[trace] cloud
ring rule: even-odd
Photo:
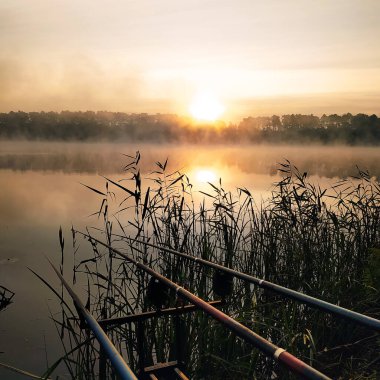
[[[63,60],[58,61],[44,60],[31,60],[27,62],[17,59],[10,59],[6,58],[0,59],[0,85],[1,90],[0,97],[1,111],[20,110],[29,111],[48,110],[59,111],[67,109],[72,110],[108,110],[136,112],[147,111],[147,107],[158,108],[163,105],[160,99],[149,100],[144,92],[145,82],[143,74],[135,68],[119,66],[107,67],[88,57],[79,54],[67,57]]]
[[[227,118],[238,120],[249,115],[256,116],[266,116],[274,114],[282,115],[295,113],[320,115],[327,114],[341,114],[349,112],[353,114],[362,113],[380,115],[380,92],[339,92],[333,93],[306,94],[302,94],[281,96],[254,97],[234,100],[230,107]]]

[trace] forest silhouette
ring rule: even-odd
[[[380,119],[375,115],[358,114],[354,115],[348,113],[341,115],[333,114],[320,117],[314,115],[290,114],[279,116],[275,115],[268,117],[246,117],[239,122],[226,124],[223,120],[210,123],[202,123],[196,122],[189,118],[170,114],[131,114],[118,112],[94,111],[78,112],[65,111],[59,112],[12,112],[6,113],[0,113],[0,139],[16,139],[62,141],[106,141],[176,143],[218,143],[223,144],[260,143],[290,144],[305,143],[329,144],[366,145],[378,145],[380,141]]]

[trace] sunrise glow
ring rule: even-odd
[[[197,181],[201,183],[214,182],[217,180],[217,176],[215,172],[213,170],[207,169],[200,169],[196,171],[196,177]]]
[[[206,121],[211,122],[217,120],[221,116],[224,111],[224,108],[215,95],[209,92],[202,92],[198,94],[193,100],[189,108],[190,113],[193,118],[200,121]]]

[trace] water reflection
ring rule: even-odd
[[[167,170],[182,170],[188,173],[196,167],[217,167],[234,168],[239,172],[246,174],[256,174],[275,175],[278,163],[287,159],[310,174],[328,178],[348,176],[355,173],[355,165],[369,170],[372,175],[380,177],[380,168],[377,163],[380,158],[380,150],[375,147],[309,146],[270,146],[264,145],[250,146],[197,146],[139,145],[96,143],[32,143],[2,142],[0,153],[0,169],[10,169],[16,171],[49,171],[69,173],[85,173],[89,174],[100,173],[106,174],[113,173],[122,173],[123,165],[126,159],[123,154],[134,155],[138,148],[142,154],[141,169],[144,173],[152,170],[152,165],[157,161],[164,161],[169,158]]]
[[[48,349],[48,360],[51,364],[61,353],[60,343],[54,326],[50,320],[46,301],[55,297],[27,270],[28,266],[47,276],[51,273],[44,255],[48,256],[57,262],[59,258],[58,228],[62,224],[69,247],[70,228],[72,224],[81,229],[96,222],[96,217],[88,218],[90,214],[97,211],[101,197],[79,184],[84,183],[105,191],[105,180],[96,174],[106,174],[118,180],[123,176],[123,163],[127,161],[123,154],[133,154],[140,148],[141,156],[142,185],[145,190],[148,184],[144,177],[151,176],[156,161],[164,162],[169,156],[167,173],[178,170],[187,173],[196,191],[209,189],[207,182],[218,183],[220,177],[224,188],[233,190],[237,187],[245,187],[250,190],[258,202],[270,193],[271,185],[280,178],[277,168],[277,163],[287,159],[312,176],[312,180],[318,182],[323,188],[339,178],[355,174],[355,165],[369,170],[372,175],[380,177],[380,152],[379,148],[321,147],[274,147],[262,146],[232,147],[200,147],[144,146],[138,147],[122,144],[83,144],[2,142],[0,153],[0,274],[1,284],[16,293],[13,306],[0,314],[0,353],[0,360],[36,373],[42,373],[46,367],[45,358],[45,339]],[[0,378],[17,379],[18,375],[0,369]],[[66,268],[71,268],[69,259]],[[198,201],[201,195],[196,192]]]

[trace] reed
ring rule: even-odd
[[[280,164],[281,180],[274,185],[271,198],[258,204],[247,189],[239,188],[233,193],[224,189],[221,182],[211,185],[200,202],[185,173],[167,173],[167,162],[157,162],[155,170],[146,178],[141,178],[139,167],[140,157],[138,151],[135,157],[127,156],[124,180],[105,179],[105,190],[86,186],[100,198],[99,210],[93,214],[95,226],[87,228],[87,234],[97,238],[138,260],[207,301],[220,298],[222,289],[229,289],[224,295],[223,311],[267,339],[280,346],[333,378],[374,379],[379,375],[379,354],[378,335],[365,328],[303,305],[237,279],[223,278],[212,269],[173,255],[167,255],[136,240],[142,240],[193,255],[374,317],[379,319],[380,251],[380,184],[367,173],[358,169],[358,176],[339,181],[329,189],[322,189],[288,161]],[[237,338],[201,311],[173,316],[164,315],[137,323],[108,327],[108,335],[136,373],[153,363],[180,359],[191,378],[265,379],[272,378],[291,379],[289,373]],[[87,237],[84,243],[73,227],[72,232],[74,259],[73,280],[87,297],[86,307],[99,319],[118,317],[163,307],[174,307],[183,304],[173,292],[161,293],[162,302],[149,295],[150,276]],[[84,326],[57,291],[61,298],[62,314],[54,319],[60,331],[66,354],[63,359],[73,378],[88,379],[97,378],[99,374],[108,378],[115,376],[108,364],[100,361],[101,351]],[[60,232],[62,254],[61,271],[63,271],[64,241]]]
[[[15,293],[5,287],[0,285],[0,311],[2,311],[3,310],[13,302],[12,300],[15,294]]]

